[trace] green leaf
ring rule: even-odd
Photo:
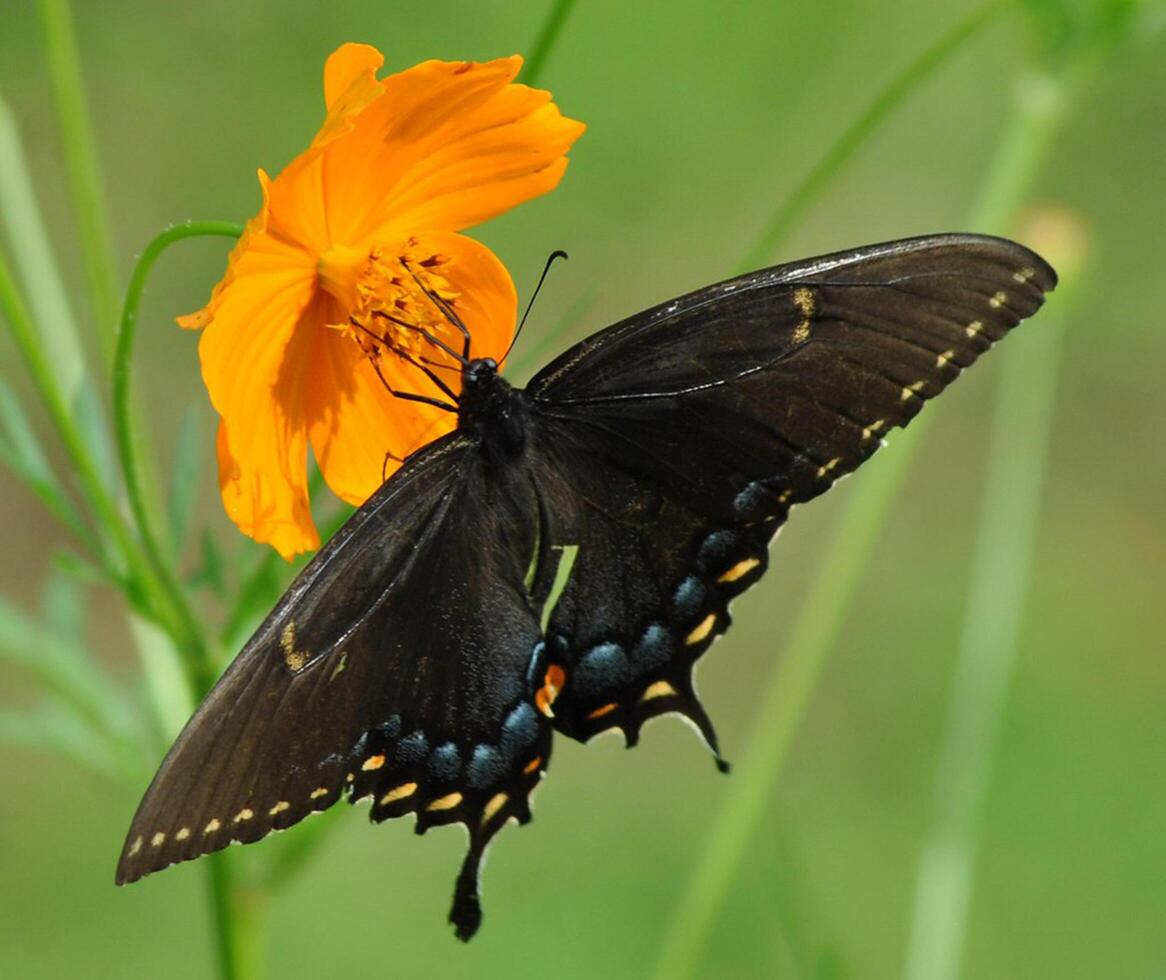
[[[39,680],[45,690],[71,709],[78,717],[96,730],[115,736],[126,731],[126,719],[131,715],[127,699],[118,686],[97,663],[87,657],[84,650],[42,626],[6,599],[0,596],[0,660],[23,668]]]
[[[226,597],[225,565],[221,551],[214,535],[209,529],[205,529],[201,538],[201,564],[188,578],[188,585],[192,587],[206,587],[219,597]]]
[[[69,576],[55,563],[45,581],[41,602],[43,619],[48,628],[63,641],[78,649],[82,648],[84,643],[84,625],[85,607],[84,596],[77,579]]]
[[[153,714],[159,747],[163,748],[176,737],[194,709],[195,701],[189,680],[183,669],[182,660],[173,642],[168,635],[152,623],[139,616],[130,614],[127,621],[138,653]]]
[[[105,778],[116,778],[122,774],[115,752],[105,737],[73,715],[53,705],[45,705],[38,709],[24,711],[0,707],[0,743],[56,753],[65,757],[81,768]]]
[[[86,105],[86,88],[82,78],[79,52],[68,0],[41,0],[40,9],[46,49],[48,70],[67,167],[68,182],[77,221],[77,229],[99,336],[107,361],[112,359],[120,285],[117,274],[113,242],[104,200],[96,143]]]
[[[202,442],[200,420],[200,411],[197,406],[189,406],[184,414],[178,438],[168,503],[171,552],[176,558],[180,555],[193,512],[200,469],[199,459]]]
[[[1134,0],[1021,0],[1021,4],[1028,13],[1040,58],[1054,65],[1064,66],[1083,56],[1100,55],[1145,36],[1155,17],[1161,17],[1163,10],[1161,0]]]
[[[97,565],[74,553],[63,551],[53,555],[54,565],[63,573],[83,584],[112,586],[124,592],[126,587],[124,581],[110,570]]]
[[[53,472],[39,441],[14,393],[7,383],[0,379],[0,425],[4,438],[0,445],[0,457],[56,518],[84,543],[95,548],[94,539],[71,500]]]
[[[0,97],[0,219],[6,232],[32,314],[61,391],[70,405],[75,406],[85,372],[85,360],[79,332],[36,200],[36,193],[27,167],[22,143],[16,122],[6,102]]]

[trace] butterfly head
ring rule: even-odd
[[[462,370],[462,390],[459,402],[459,428],[469,431],[481,439],[487,450],[487,458],[501,459],[512,458],[520,454],[525,447],[528,415],[525,401],[521,393],[512,387],[498,372],[498,364],[493,358],[478,358],[468,362]]]

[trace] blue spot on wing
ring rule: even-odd
[[[460,771],[460,756],[457,746],[452,743],[445,743],[434,750],[429,759],[428,772],[432,778],[444,781],[455,781]]]
[[[467,770],[467,781],[470,787],[477,790],[483,790],[492,784],[504,779],[507,773],[506,763],[498,749],[490,745],[480,744],[475,749]]]
[[[602,691],[625,684],[630,676],[630,668],[626,653],[617,643],[601,643],[592,648],[580,661],[571,678],[573,689],[578,695],[587,698],[594,696]]]

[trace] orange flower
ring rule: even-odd
[[[459,354],[463,336],[440,306],[447,305],[472,334],[471,357],[502,357],[514,332],[516,293],[505,267],[486,247],[458,232],[556,187],[566,167],[566,152],[585,126],[562,116],[548,93],[512,83],[523,62],[518,56],[482,63],[429,61],[378,81],[382,55],[369,45],[345,44],[329,57],[323,74],[327,116],[312,145],[273,180],[260,170],[263,204],[231,253],[226,273],[203,311],[178,320],[184,327],[205,327],[199,347],[203,378],[221,420],[217,441],[221,492],[228,515],[247,535],[272,544],[285,558],[320,545],[309,509],[305,462],[310,444],[327,483],[341,499],[360,505],[396,465],[386,454],[402,457],[454,426],[455,416],[432,405],[394,398],[386,388],[444,399],[442,391],[413,364],[422,356],[438,363],[432,371],[456,393],[461,383],[455,360],[421,336],[422,329]]]

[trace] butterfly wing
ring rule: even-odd
[[[981,236],[944,235],[874,246],[770,269],[707,288],[619,323],[569,350],[535,377],[530,386],[550,506],[563,541],[579,545],[571,577],[550,617],[546,644],[566,676],[554,708],[556,728],[580,740],[617,725],[633,743],[645,718],[677,710],[694,720],[715,752],[716,736],[692,689],[692,665],[729,623],[728,602],[759,579],[766,567],[768,543],[795,504],[812,499],[874,454],[888,430],[904,425],[1006,332],[1037,309],[1056,278],[1049,265],[1016,243]]]
[[[457,432],[420,453],[366,503],[307,567],[207,697],[169,752],[136,813],[116,872],[119,884],[238,841],[251,842],[329,806],[347,792],[353,801],[371,796],[374,822],[415,811],[418,833],[437,823],[463,822],[470,830],[470,850],[458,882],[452,918],[462,939],[470,937],[481,919],[476,887],[479,861],[491,837],[511,817],[529,820],[528,795],[550,759],[549,723],[534,707],[529,657],[542,635],[536,610],[524,585],[537,532],[537,502],[529,481],[509,471],[487,473],[473,440]]]

